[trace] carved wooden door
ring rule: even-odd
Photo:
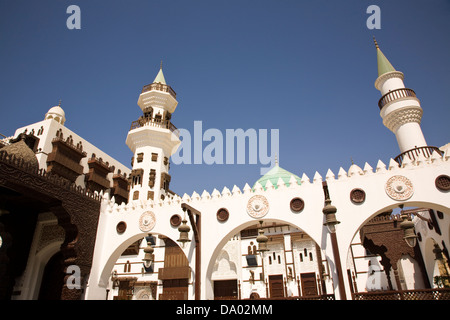
[[[302,296],[311,296],[318,295],[316,283],[316,276],[314,272],[310,273],[304,273],[300,274],[302,289]]]
[[[160,300],[184,300],[188,299],[188,285],[190,273],[189,263],[184,253],[178,245],[169,238],[164,239],[165,245],[165,249],[164,268],[160,268],[158,271],[158,278],[163,281],[163,292],[159,297]]]
[[[273,298],[277,298],[284,297],[284,293],[283,276],[281,275],[269,275],[269,281],[270,297]]]

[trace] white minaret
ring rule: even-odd
[[[155,79],[151,84],[144,86],[137,102],[144,114],[138,120],[133,122],[127,136],[126,143],[132,151],[134,155],[132,159],[132,171],[130,175],[130,186],[129,201],[144,200],[151,199],[155,200],[162,199],[169,195],[169,185],[171,178],[169,174],[169,162],[170,156],[174,154],[181,143],[175,126],[171,122],[171,115],[175,110],[178,103],[176,99],[176,94],[172,88],[166,84],[161,65],[160,69]]]
[[[375,82],[375,87],[381,92],[382,96],[378,103],[380,110],[380,114],[383,120],[383,124],[395,134],[401,154],[409,150],[422,147],[427,146],[425,139],[420,126],[423,111],[414,91],[405,87],[403,82],[404,76],[402,72],[396,71],[381,51],[375,39],[374,39],[377,52],[378,73],[378,77]]]

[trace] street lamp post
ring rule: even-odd
[[[339,291],[341,299],[346,300],[346,296],[343,277],[340,255],[338,245],[336,233],[336,225],[340,223],[336,218],[336,214],[337,210],[335,206],[332,205],[330,200],[327,182],[323,182],[323,188],[325,196],[325,205],[322,211],[325,216],[325,222],[324,224],[327,228],[330,234],[332,245],[334,260],[338,277],[339,285]]]
[[[196,246],[195,251],[195,300],[201,300],[201,214],[202,213],[185,203],[181,203],[182,210],[187,213],[194,233],[194,238]],[[180,234],[180,240],[183,239],[182,243],[190,241],[187,237],[187,234],[190,230],[189,226],[186,225],[187,220],[184,220],[184,229],[182,224],[179,228]],[[194,215],[196,216],[194,220]]]

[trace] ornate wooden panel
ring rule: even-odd
[[[32,168],[22,161],[0,153],[0,187],[14,192],[39,204],[40,208],[54,213],[58,220],[58,224],[64,229],[65,239],[61,247],[64,260],[64,269],[71,265],[77,265],[81,272],[81,284],[85,283],[84,279],[89,273],[91,268],[100,208],[100,199],[97,195],[88,192],[65,179],[41,169]],[[69,289],[64,285],[60,299],[81,299],[82,289]],[[1,265],[10,262],[5,249],[0,254],[0,271],[6,268]],[[0,282],[10,281],[5,277],[0,276]],[[31,212],[23,216],[24,220],[29,219]],[[14,214],[13,208],[10,214]],[[15,239],[11,239],[12,244]],[[69,275],[64,280],[64,284]]]

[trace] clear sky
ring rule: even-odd
[[[340,167],[348,170],[352,160],[362,168],[367,161],[374,169],[379,159],[386,163],[400,153],[395,137],[382,123],[377,104],[381,94],[373,87],[377,76],[376,51],[371,36],[376,36],[381,49],[396,69],[405,73],[405,86],[415,90],[424,110],[422,129],[428,144],[440,147],[450,141],[450,1],[439,0],[427,1],[398,0],[394,1],[248,0],[117,1],[57,0],[24,1],[20,0],[0,0],[0,133],[9,136],[19,127],[43,120],[45,113],[61,99],[67,118],[66,126],[129,167],[132,154],[124,142],[131,123],[141,115],[137,100],[143,86],[152,82],[158,71],[162,59],[165,79],[177,93],[178,107],[171,120],[178,128],[193,129],[194,121],[202,121],[203,129],[216,128],[225,134],[225,129],[279,129],[279,166],[300,176],[305,173],[312,179],[317,170],[324,178],[329,167],[337,176]],[[261,163],[240,165],[171,164],[171,189],[181,195],[226,187],[252,185],[260,176]],[[81,8],[81,30],[70,30],[66,27],[67,7],[74,4]],[[381,29],[368,30],[366,20],[371,16],[365,12],[370,4],[381,8]]]

